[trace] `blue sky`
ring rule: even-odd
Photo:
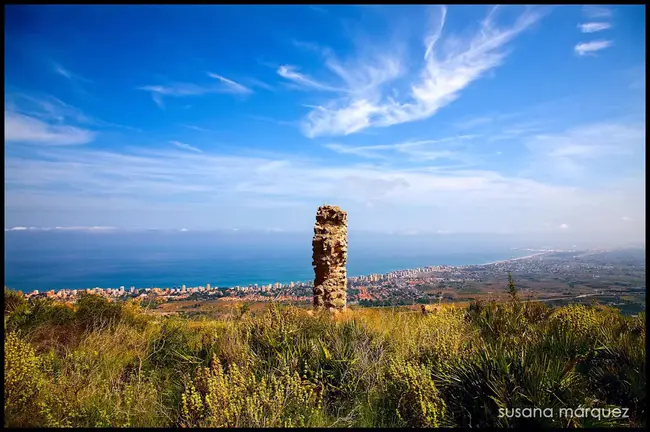
[[[124,228],[309,230],[318,204],[339,204],[350,213],[350,229],[392,232],[552,233],[570,236],[642,239],[645,233],[645,6],[5,6],[5,227],[113,227]]]

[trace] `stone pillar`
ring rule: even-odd
[[[312,244],[313,250],[313,263],[315,275],[313,295],[313,304],[315,309],[324,309],[329,311],[345,309],[346,303],[347,281],[346,263],[347,259],[347,214],[337,206],[324,205],[318,208]]]

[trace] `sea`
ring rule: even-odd
[[[121,286],[138,288],[211,285],[218,287],[247,286],[251,284],[306,282],[314,278],[311,257],[311,232],[294,233],[270,232],[213,232],[169,231],[105,232],[52,230],[48,231],[5,231],[5,286],[26,292],[36,290],[82,289],[95,287],[116,288]],[[350,277],[435,265],[465,265],[480,264],[530,255],[531,251],[518,248],[516,242],[491,238],[432,235],[423,236],[362,233],[350,233],[347,269]]]

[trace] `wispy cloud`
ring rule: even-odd
[[[611,17],[612,13],[611,9],[600,6],[588,5],[583,7],[583,14],[590,19],[607,18]]]
[[[310,5],[309,8],[311,10],[320,14],[327,14],[329,13],[326,8],[323,7]]]
[[[646,69],[644,63],[643,65],[632,68],[625,72],[631,81],[629,88],[633,90],[638,90],[645,91],[646,73]]]
[[[64,145],[83,144],[91,141],[98,135],[98,131],[116,128],[134,131],[141,131],[136,128],[112,123],[88,115],[81,110],[55,97],[48,95],[36,95],[12,91],[5,95],[5,140],[17,142],[48,143],[54,145]]]
[[[246,78],[246,79],[242,81],[244,82],[250,87],[254,87],[261,88],[268,91],[276,91],[275,87],[267,83],[262,81],[255,78]]]
[[[471,140],[477,137],[470,135],[458,136],[435,140],[430,140],[408,141],[394,144],[382,145],[358,146],[348,146],[335,143],[326,144],[325,147],[338,153],[353,155],[365,158],[389,160],[407,160],[416,161],[422,163],[430,162],[442,159],[457,161],[469,164],[471,158],[467,152],[460,151],[457,147],[462,141]]]
[[[79,81],[89,83],[93,81],[87,78],[86,78],[81,75],[74,73],[68,69],[64,68],[61,64],[56,63],[52,66],[54,67],[54,72],[62,76],[71,81]]]
[[[645,125],[620,123],[607,122],[581,125],[559,133],[539,134],[533,135],[525,140],[526,148],[533,154],[530,161],[532,173],[548,175],[565,180],[581,180],[587,178],[592,185],[602,182],[611,177],[612,171],[618,171],[618,167],[626,167],[628,172],[640,169],[638,162],[643,159],[645,148]]]
[[[36,118],[13,112],[4,111],[4,137],[6,142],[41,143],[51,145],[69,145],[84,144],[92,141],[96,136],[95,132],[89,130],[71,126],[48,124]]]
[[[180,125],[186,128],[201,132],[214,132],[210,130],[205,128],[193,125],[187,125],[183,124],[185,125]]]
[[[577,44],[574,48],[575,53],[580,56],[593,55],[598,51],[612,46],[613,42],[610,40],[596,40],[598,41],[586,42]]]
[[[155,226],[195,228],[212,226],[214,205],[226,206],[233,210],[222,214],[221,226],[242,226],[260,216],[254,209],[264,208],[264,219],[268,226],[309,228],[314,206],[325,200],[335,200],[355,215],[350,227],[370,229],[394,229],[394,220],[401,220],[403,230],[418,230],[424,227],[463,232],[469,225],[475,231],[526,230],[552,219],[587,231],[595,232],[606,223],[617,223],[629,230],[639,230],[635,224],[621,222],[620,208],[626,208],[627,216],[644,221],[644,205],[639,204],[638,193],[621,194],[618,190],[590,192],[574,188],[544,184],[534,180],[502,175],[493,171],[466,170],[440,171],[424,169],[401,169],[384,166],[346,164],[335,165],[293,158],[287,159],[216,155],[208,153],[139,149],[125,153],[87,148],[39,148],[29,157],[6,157],[5,164],[6,209],[13,216],[8,225],[43,226],[35,221],[39,212],[47,211],[52,224],[62,224],[59,216],[75,208],[76,218],[67,219],[67,225],[94,226],[109,225],[133,227],[133,211],[141,215],[140,222]],[[160,218],[172,210],[178,219]],[[15,218],[20,215],[25,218],[22,223]]]
[[[39,118],[43,121],[61,124],[65,122],[72,122],[93,125],[98,125],[103,122],[89,116],[80,110],[70,105],[55,97],[47,95],[41,95],[37,96],[25,93],[15,92],[11,92],[5,96],[5,110],[11,111]]]
[[[197,96],[214,93],[218,93],[244,95],[252,93],[252,90],[234,81],[214,73],[207,72],[206,75],[220,82],[216,84],[209,83],[200,85],[199,84],[179,82],[162,85],[150,85],[138,87],[138,90],[146,91],[150,93],[153,100],[160,108],[164,108],[163,96],[177,97]]]
[[[224,84],[226,92],[240,94],[247,94],[252,93],[252,90],[236,82],[214,73],[209,72],[208,76],[217,80]]]
[[[188,144],[182,142],[176,141],[170,141],[170,143],[179,148],[187,150],[198,153],[203,153],[203,151],[198,148]]]
[[[273,123],[277,125],[284,126],[299,128],[300,125],[298,121],[292,121],[280,120],[264,116],[252,115],[251,115],[247,117],[256,120]]]
[[[481,126],[488,125],[492,123],[496,120],[494,116],[482,116],[459,121],[453,124],[455,127],[462,130],[465,129],[472,129]]]
[[[589,22],[587,23],[582,23],[578,25],[578,27],[582,33],[593,33],[601,31],[608,29],[612,27],[611,23],[605,22]]]
[[[283,65],[278,68],[277,73],[282,77],[288,80],[292,81],[300,86],[314,89],[323,91],[340,92],[344,92],[344,90],[340,88],[330,86],[320,83],[305,75],[296,71],[294,66],[287,65]]]
[[[48,231],[52,230],[75,231],[113,231],[117,229],[116,227],[108,226],[68,226],[46,227],[29,227],[17,226],[10,228],[5,228],[4,232],[5,231]]]
[[[284,67],[277,70],[280,75],[306,87],[341,93],[340,97],[315,106],[303,121],[302,128],[305,135],[312,137],[327,135],[346,135],[358,132],[369,127],[382,127],[424,119],[433,115],[441,108],[455,100],[468,85],[502,63],[507,54],[505,46],[520,33],[537,21],[542,15],[530,9],[526,9],[509,28],[496,28],[494,20],[498,8],[493,8],[473,36],[466,39],[454,38],[442,38],[448,9],[441,7],[436,21],[423,41],[424,66],[415,74],[407,74],[406,65],[418,63],[402,61],[399,50],[392,53],[378,53],[370,57],[358,58],[344,64],[339,63],[331,53],[326,53],[326,67],[344,83],[343,88],[314,80],[290,67]],[[398,84],[411,90],[407,93],[399,92],[399,87],[390,83]]]

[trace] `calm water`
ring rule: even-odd
[[[71,232],[5,232],[5,286],[26,291],[71,288],[135,286],[139,288],[152,286],[169,287],[185,284],[191,286],[210,284],[214,286],[228,286],[309,280],[313,278],[311,262],[311,234],[227,233],[96,233]],[[503,244],[454,241],[450,239],[420,239],[409,237],[380,238],[376,236],[350,236],[348,275],[355,276],[432,265],[456,265],[477,264],[531,254],[530,252],[514,250]]]

